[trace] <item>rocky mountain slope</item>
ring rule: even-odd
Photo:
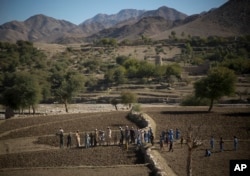
[[[250,28],[247,26],[250,22],[250,4],[248,0],[231,0],[226,3],[217,9],[210,10],[209,12],[191,16],[187,18],[183,21],[183,24],[176,27],[170,30],[167,30],[161,33],[155,34],[157,35],[151,36],[155,39],[166,39],[172,33],[170,32],[174,30],[179,37],[183,33],[185,33],[185,36],[199,36],[203,37],[214,36],[231,36],[250,35]]]
[[[92,18],[89,19],[85,21],[81,24],[79,26],[82,30],[89,34],[93,34],[100,31],[100,30],[112,27],[119,23],[123,21],[132,20],[136,20],[146,11],[142,10],[129,9],[126,9],[122,10],[116,14],[109,15],[105,14],[98,14]]]
[[[27,40],[35,42],[52,42],[61,43],[82,42],[86,36],[92,35],[102,30],[107,31],[113,31],[120,37],[135,36],[142,31],[146,30],[151,27],[138,29],[139,26],[144,27],[144,25],[139,25],[136,23],[141,23],[142,18],[153,17],[161,17],[167,20],[183,20],[188,16],[171,8],[166,7],[162,7],[155,10],[148,11],[131,9],[126,9],[122,10],[116,14],[111,15],[103,14],[98,14],[92,18],[85,21],[79,25],[75,25],[69,22],[63,20],[59,20],[43,15],[36,15],[31,17],[23,22],[14,21],[6,23],[0,26],[0,40],[5,41],[15,42],[17,40]],[[152,24],[153,26],[158,26],[158,24],[154,24],[154,21],[150,20],[152,21],[147,22],[149,26]],[[106,36],[102,33],[93,36]],[[135,32],[131,25],[136,25]],[[119,29],[120,27],[128,31],[126,32]],[[113,34],[108,34],[108,36],[117,36]]]
[[[74,24],[64,20],[57,20],[51,17],[50,17],[43,15],[35,15],[22,22],[15,21],[6,23],[0,26],[0,40],[9,41],[23,40],[44,42],[52,42],[58,38],[69,34],[73,36],[77,34],[79,34],[83,35],[82,31],[78,29],[78,26]]]
[[[250,22],[250,3],[246,0],[230,0],[219,8],[211,10],[208,12],[189,16],[170,8],[164,6],[155,10],[147,11],[131,9],[122,10],[116,14],[111,15],[99,14],[85,21],[79,25],[76,25],[64,20],[59,20],[43,15],[36,15],[31,17],[23,22],[15,21],[6,23],[0,26],[0,41],[5,41],[14,42],[18,40],[28,40],[34,42],[61,43],[71,43],[87,41],[104,37],[112,37],[119,40],[140,38],[141,35],[145,35],[156,40],[164,39],[168,38],[174,30],[177,36],[198,36],[205,37],[214,35],[221,36],[236,36],[250,34],[250,29],[248,25]]]
[[[141,19],[137,22],[131,25],[125,25],[121,27],[111,28],[105,29],[95,34],[88,37],[87,38],[88,41],[92,41],[97,39],[106,37],[111,38],[115,38],[118,40],[126,39],[130,39],[132,40],[138,38],[139,38],[143,35],[146,36],[150,36],[156,33],[164,31],[169,28],[173,27],[173,21],[169,20],[166,20],[162,17],[157,16],[154,16],[150,17],[146,17]]]
[[[96,39],[104,37],[110,37],[120,39],[125,39],[123,38],[132,39],[139,38],[141,34],[150,36],[155,33],[161,32],[171,27],[172,27],[174,21],[180,20],[184,20],[187,16],[187,15],[177,11],[177,10],[164,6],[154,10],[147,11],[127,10],[121,10],[118,14],[109,16],[105,15],[98,15],[91,19],[84,22],[84,25],[89,24],[89,25],[98,24],[104,24],[107,26],[103,26],[103,30],[98,30],[100,31],[95,30],[94,34],[86,39],[90,40]],[[93,27],[91,30],[93,31]]]

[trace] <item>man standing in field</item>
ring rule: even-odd
[[[99,135],[98,131],[99,130],[95,129],[94,138],[94,146],[97,146]]]
[[[164,141],[164,136],[160,135],[160,142],[159,140],[160,146],[160,151],[163,151]]]
[[[170,129],[169,134],[169,138],[170,142],[174,140],[174,133],[173,129]]]
[[[60,148],[63,148],[64,144],[64,131],[61,127],[59,131],[60,144]]]
[[[129,141],[130,137],[130,131],[128,127],[129,126],[126,126],[125,131],[125,143],[126,147],[125,145],[126,150],[128,150]]]
[[[109,126],[107,129],[107,145],[110,145],[111,143],[112,135],[112,131]]]
[[[184,140],[182,135],[181,138],[181,148],[183,145],[183,140]]]
[[[118,127],[120,128],[120,143],[119,143],[121,147],[123,145],[124,137],[124,133],[122,127]]]
[[[145,129],[143,134],[144,136],[144,142],[147,143],[148,143],[149,139],[148,141],[148,134],[146,130]]]
[[[130,136],[131,140],[130,143],[135,143],[135,132],[133,127],[131,127],[130,132]]]
[[[169,152],[172,151],[173,153],[173,140],[170,140],[169,151]]]
[[[80,135],[78,130],[77,129],[76,136],[77,147],[80,147]]]
[[[224,150],[224,142],[221,136],[219,143],[220,147],[220,151],[223,152]]]
[[[154,146],[154,134],[152,133],[151,132],[150,139],[152,146]]]
[[[180,131],[177,127],[176,129],[176,140],[178,140],[180,136]]]
[[[214,150],[214,137],[212,135],[210,141],[210,146],[211,150]]]
[[[90,146],[93,147],[94,143],[94,137],[92,131],[89,136],[90,136]]]
[[[234,137],[234,150],[236,151],[238,147],[238,139],[235,135]]]
[[[71,134],[71,132],[70,132],[67,137],[67,148],[71,148],[72,144],[72,140],[70,139],[72,139]]]
[[[153,128],[149,127],[148,134],[148,143],[151,143],[151,141],[152,129]]]

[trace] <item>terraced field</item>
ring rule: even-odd
[[[75,138],[72,139],[73,144],[72,148],[66,148],[66,138],[65,141],[65,147],[62,149],[59,148],[59,137],[55,135],[59,128],[63,128],[66,134],[79,130],[81,135],[82,145],[83,145],[84,136],[83,132],[89,131],[94,131],[95,129],[104,130],[109,126],[113,131],[114,136],[119,129],[119,125],[123,127],[127,125],[136,127],[133,123],[127,120],[125,111],[121,111],[119,112],[108,112],[94,113],[72,114],[49,116],[27,117],[20,117],[2,121],[0,125],[1,132],[0,145],[0,175],[31,175],[35,173],[35,175],[57,175],[62,173],[62,169],[66,171],[62,175],[78,175],[83,173],[87,175],[110,175],[114,173],[120,173],[116,175],[150,175],[151,171],[144,162],[144,156],[139,152],[135,151],[133,146],[129,147],[128,151],[118,145],[92,147],[87,149],[83,147],[79,148],[76,148]]]
[[[18,117],[11,119],[0,121],[0,175],[21,175],[62,175],[66,176],[71,175],[93,175],[97,176],[102,175],[143,175],[153,175],[153,171],[149,169],[149,165],[145,162],[143,154],[136,151],[132,144],[127,152],[117,144],[110,146],[99,146],[86,149],[85,147],[76,148],[76,142],[73,136],[73,147],[70,149],[64,146],[63,150],[59,148],[59,137],[54,134],[62,127],[67,135],[70,131],[74,134],[76,130],[80,131],[82,144],[84,144],[84,132],[92,132],[96,129],[105,130],[109,125],[113,131],[113,136],[117,134],[119,126],[137,126],[126,118],[127,111],[114,111],[111,105],[112,111],[108,112],[82,113],[29,117]],[[192,155],[193,167],[193,175],[213,176],[228,175],[229,171],[229,161],[233,159],[250,159],[250,112],[248,106],[242,107],[215,107],[212,113],[207,113],[207,107],[189,107],[169,106],[163,105],[142,105],[142,111],[150,116],[156,125],[155,144],[152,148],[153,151],[158,151],[165,160],[170,168],[178,175],[186,175],[187,171],[187,157],[188,149],[185,143],[189,126],[193,126],[193,133],[202,141],[202,145],[194,150]],[[181,134],[184,138],[184,143],[181,147],[180,140],[174,141],[174,152],[168,152],[168,146],[164,143],[164,149],[160,152],[159,142],[159,135],[163,130],[180,128]],[[215,148],[212,152],[211,157],[204,157],[205,149],[209,148],[209,139],[212,134],[215,138]],[[235,134],[239,140],[239,147],[237,151],[233,151],[233,137]],[[224,140],[224,152],[220,152],[218,141],[221,136]],[[100,105],[96,104],[87,107],[100,107]],[[83,110],[84,112],[84,108],[77,107]],[[65,146],[66,144],[66,135],[65,137]]]

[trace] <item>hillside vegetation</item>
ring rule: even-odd
[[[120,94],[125,91],[137,94],[139,103],[179,103],[188,95],[192,95],[193,91],[193,83],[202,76],[206,75],[210,68],[222,66],[231,69],[238,77],[236,92],[235,97],[230,99],[247,100],[249,97],[249,78],[247,75],[250,69],[249,52],[249,44],[250,40],[249,36],[234,38],[210,37],[206,38],[194,37],[183,39],[179,39],[173,31],[169,40],[154,41],[144,36],[140,40],[132,42],[128,41],[117,42],[114,38],[104,38],[97,41],[92,45],[57,45],[35,44],[24,41],[19,41],[15,44],[0,42],[1,57],[1,70],[0,86],[1,104],[21,112],[23,109],[30,108],[35,114],[35,105],[39,103],[50,103],[57,102],[65,104],[66,111],[68,111],[67,104],[76,102],[81,103],[91,102],[102,103],[110,103],[112,99],[117,99],[119,104]]]

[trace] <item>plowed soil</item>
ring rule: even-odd
[[[113,130],[113,137],[116,135],[120,126],[124,127],[127,125],[137,127],[131,122],[126,119],[127,112],[122,111],[120,112],[109,112],[95,113],[73,114],[49,116],[27,117],[23,118],[21,117],[5,120],[0,123],[0,175],[66,175],[113,175],[150,175],[151,171],[145,163],[144,165],[144,157],[140,152],[136,151],[133,145],[130,146],[128,151],[113,142],[111,146],[100,146],[92,147],[87,149],[83,147],[77,149],[74,135],[77,130],[80,130],[81,144],[84,145],[84,136],[85,132],[94,132],[95,129],[102,130],[106,130],[108,126]],[[59,149],[59,138],[56,134],[60,128],[64,128],[65,134],[64,147]],[[66,148],[66,135],[70,132],[72,132],[72,148]]]
[[[31,117],[21,117],[0,121],[0,175],[14,176],[46,175],[50,176],[59,175],[67,176],[82,175],[93,175],[97,176],[102,175],[119,175],[123,176],[138,175],[152,175],[152,171],[147,166],[141,153],[134,150],[134,146],[131,145],[128,151],[116,144],[111,146],[99,146],[86,149],[84,147],[76,148],[74,134],[76,130],[80,131],[82,145],[83,144],[85,132],[92,132],[96,129],[105,130],[109,125],[113,131],[113,137],[117,134],[119,126],[136,126],[126,118],[127,112],[124,111],[111,112],[67,114],[63,115]],[[156,122],[155,146],[152,150],[159,150],[161,155],[165,158],[168,164],[178,176],[187,175],[187,145],[184,143],[181,147],[180,140],[174,141],[174,152],[168,152],[168,146],[164,143],[164,150],[160,152],[159,145],[159,136],[162,131],[168,129],[179,129],[185,140],[187,136],[188,127],[192,126],[194,135],[202,141],[202,145],[195,149],[192,156],[193,166],[193,175],[212,176],[229,175],[229,161],[233,159],[250,159],[250,111],[248,107],[242,108],[233,107],[227,108],[215,107],[211,113],[207,113],[207,107],[157,107],[143,106],[142,111],[148,114]],[[204,157],[205,149],[209,148],[209,141],[212,134],[215,138],[215,147],[210,157]],[[65,132],[64,148],[59,149],[59,138],[56,134],[61,126]],[[66,147],[66,136],[70,131],[73,135],[73,145],[71,149]],[[233,136],[237,136],[239,140],[239,146],[237,151],[233,151]],[[220,152],[218,141],[221,136],[224,140],[224,152]]]
[[[229,175],[229,164],[230,160],[241,159],[250,159],[250,111],[248,107],[242,108],[233,107],[223,108],[218,107],[213,109],[213,112],[209,113],[207,111],[207,107],[184,107],[158,108],[144,108],[143,111],[149,115],[156,122],[156,142],[159,142],[159,137],[162,131],[168,129],[172,129],[175,131],[176,127],[181,131],[181,135],[186,139],[189,125],[193,126],[193,133],[195,137],[201,140],[203,144],[199,147],[195,149],[192,155],[193,167],[193,175],[198,176],[216,176]],[[186,144],[181,145],[179,140],[174,141],[174,151],[170,153],[168,147],[165,142],[164,149],[161,153],[166,160],[168,164],[178,176],[187,175],[187,164],[188,148]],[[210,149],[209,141],[212,134],[215,139],[215,147],[210,157],[205,157],[205,149]],[[237,136],[239,140],[238,150],[234,152],[233,143],[233,136]],[[224,152],[220,152],[219,145],[219,141],[220,137],[223,137],[224,143]],[[159,150],[159,144],[156,144],[156,149]]]

